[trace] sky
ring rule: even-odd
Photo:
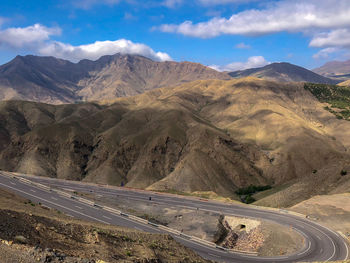
[[[191,0],[51,0],[0,0],[0,64],[6,63],[18,55],[31,54],[45,56],[52,56],[76,62],[82,59],[95,60],[102,56],[118,53],[143,55],[157,61],[165,61],[169,60],[198,62],[221,71],[231,71],[263,66],[273,62],[288,62],[312,69],[322,65],[328,61],[350,59],[350,0]]]

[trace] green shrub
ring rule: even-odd
[[[250,204],[256,201],[255,198],[254,198],[250,195],[248,195],[245,199],[245,203],[248,204]]]
[[[236,191],[234,192],[238,195],[251,195],[258,192],[268,190],[272,188],[270,185],[261,186],[257,186],[251,185],[249,186],[244,188],[240,188]]]
[[[336,85],[305,83],[304,88],[309,91],[321,102],[330,104],[330,108],[329,106],[324,107],[324,109],[335,115],[337,119],[341,119],[350,120],[350,87],[340,87]]]

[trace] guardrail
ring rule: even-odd
[[[162,225],[157,224],[142,218],[124,213],[122,211],[109,207],[101,205],[87,199],[73,195],[69,193],[56,189],[54,189],[48,186],[38,183],[29,180],[21,177],[17,177],[3,172],[3,175],[13,178],[15,178],[26,184],[33,185],[42,189],[49,191],[54,192],[61,196],[79,201],[88,205],[102,209],[107,211],[111,213],[119,215],[144,224],[150,225],[157,228],[162,230],[165,232],[176,235],[180,237],[194,242],[203,244],[207,246],[219,249],[228,252],[241,253],[253,255],[258,255],[255,252],[243,251],[228,249],[224,247],[218,245],[212,242],[204,240],[203,239],[185,234],[175,229],[170,228]]]
[[[147,224],[151,225],[158,228],[159,226],[159,225],[150,221],[148,221]]]

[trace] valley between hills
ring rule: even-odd
[[[326,104],[321,102],[305,89],[303,84],[280,83],[250,78],[234,80],[201,80],[170,88],[156,89],[134,97],[121,98],[101,104],[93,103],[53,105],[32,102],[6,101],[0,103],[1,141],[0,156],[0,168],[4,170],[66,179],[126,186],[160,191],[195,192],[212,192],[220,196],[237,199],[236,190],[251,185],[266,185],[277,186],[270,194],[258,200],[258,204],[276,207],[291,206],[314,195],[345,192],[350,184],[349,177],[340,175],[342,170],[349,171],[349,140],[350,122],[337,119],[335,115],[325,109]]]
[[[118,54],[103,57],[96,61],[85,60],[75,63],[50,57],[20,56],[0,68],[0,170],[44,177],[168,193],[236,203],[251,203],[256,206],[286,209],[309,216],[344,234],[350,234],[347,222],[348,208],[341,209],[339,203],[347,200],[350,187],[350,89],[333,75],[320,70],[319,74],[288,63],[274,63],[261,68],[235,72],[219,72],[199,64],[187,62],[156,62],[140,56]],[[136,249],[127,239],[119,243],[140,254],[146,253],[144,262],[167,262],[163,249],[149,249],[153,236],[125,233],[133,239],[139,238],[143,240]],[[118,229],[104,230],[100,233],[89,225],[80,230],[90,239],[86,246],[75,240],[80,246],[93,247],[93,241],[103,235],[103,246],[93,248],[98,251],[109,250],[112,241],[119,235]],[[203,262],[193,253],[188,260],[184,255],[189,252],[181,246],[168,249],[175,242],[162,236],[161,242],[173,255],[174,262]],[[234,219],[221,218],[217,226],[218,215],[214,214],[210,234]],[[21,207],[14,212],[5,212],[12,217],[27,220]],[[344,217],[333,227],[331,223],[333,208]],[[286,234],[296,248],[300,250],[300,236]],[[46,224],[40,216],[31,219],[32,225]],[[71,251],[72,257],[88,257],[93,256]],[[192,212],[176,210],[176,216],[186,213],[192,216]],[[139,203],[136,214],[141,215],[144,208]],[[261,250],[268,254],[269,249],[261,245]],[[281,247],[285,254],[292,251]],[[88,193],[76,193],[96,198]],[[72,231],[78,227],[72,222]],[[161,219],[163,211],[157,211]],[[284,234],[289,230],[280,228]],[[8,192],[2,194],[8,199]],[[269,226],[267,233],[275,226]],[[59,224],[51,220],[49,224]],[[211,235],[207,241],[215,239]],[[178,225],[168,218],[171,224]],[[126,256],[118,255],[119,260]],[[159,261],[146,261],[152,258]]]

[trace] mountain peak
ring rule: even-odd
[[[311,71],[299,66],[290,63],[284,62],[278,62],[276,63],[272,63],[263,67],[244,70],[232,72],[228,73],[231,77],[236,78],[251,76],[268,80],[272,80],[282,82],[311,82],[316,83],[335,84],[336,81],[319,75]]]
[[[80,99],[89,100],[102,100],[139,94],[151,89],[163,87],[168,87],[199,79],[227,79],[231,78],[225,73],[218,72],[200,64],[187,62],[183,63],[173,62],[157,62],[143,56],[117,53],[118,54],[102,56],[95,61],[85,59],[75,63],[65,60],[52,57],[42,57],[30,55],[26,56],[18,56],[8,63],[0,67],[0,84],[3,88],[0,92],[0,99],[18,99],[38,101],[50,103],[70,103]]]
[[[323,76],[331,78],[339,82],[346,81],[350,79],[350,60],[346,60],[348,61],[332,61],[328,62],[322,66],[313,70],[314,72]]]

